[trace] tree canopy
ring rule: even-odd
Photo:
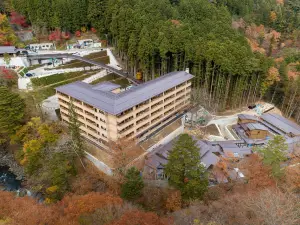
[[[169,177],[169,183],[174,186],[180,190],[184,198],[191,199],[202,198],[204,193],[207,189],[208,183],[207,175],[204,167],[201,163],[200,158],[200,149],[196,145],[196,141],[192,137],[187,134],[180,135],[173,148],[169,154],[168,158],[168,162],[165,166],[164,170],[165,174]]]
[[[1,134],[12,135],[19,127],[22,123],[24,118],[25,110],[25,106],[24,101],[18,94],[14,93],[7,88],[8,87],[0,86],[0,97],[1,95],[0,102],[0,132]]]

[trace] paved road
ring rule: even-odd
[[[132,82],[134,84],[139,84],[139,82],[135,79],[132,78],[126,74],[121,71],[114,68],[103,63],[94,61],[83,57],[71,54],[41,54],[37,55],[27,55],[28,59],[32,59],[32,60],[36,59],[40,59],[59,58],[69,58],[78,60],[92,64],[103,68],[109,71],[118,75],[126,78]]]

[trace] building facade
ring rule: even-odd
[[[190,105],[191,95],[191,83],[192,75],[183,71],[170,73],[155,79],[133,87],[130,89],[122,92],[119,85],[108,82],[92,85],[81,82],[77,82],[62,86],[56,89],[60,107],[61,116],[63,121],[69,122],[69,107],[72,101],[81,124],[80,128],[83,136],[95,144],[104,148],[108,148],[108,141],[115,141],[120,138],[135,138],[139,140],[143,140],[163,127],[171,121],[177,118],[183,114],[185,109]]]

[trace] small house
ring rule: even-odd
[[[36,44],[29,44],[31,45],[27,46],[27,50],[28,49],[32,51],[48,50],[55,50],[56,48],[55,44],[53,43],[40,43]]]
[[[258,120],[258,118],[252,115],[246,114],[238,114],[238,124],[249,123],[256,123]]]
[[[266,139],[269,134],[269,132],[268,128],[261,124],[257,123],[247,123],[245,124],[240,124],[243,129],[248,137],[251,139]]]
[[[91,39],[82,39],[84,40],[79,40],[77,41],[79,46],[82,48],[89,47],[93,47],[93,45],[94,41]]]

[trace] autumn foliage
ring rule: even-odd
[[[134,211],[130,211],[124,214],[119,220],[112,223],[109,225],[168,225],[172,224],[172,221],[169,219],[159,218],[156,214],[149,212],[143,212],[136,210],[132,210]]]
[[[48,37],[49,40],[52,41],[61,41],[62,39],[66,40],[70,39],[71,36],[69,32],[63,32],[59,29],[54,30],[56,31],[51,32],[49,36]]]
[[[21,15],[17,12],[13,11],[14,12],[11,12],[10,18],[10,22],[13,24],[19,25],[23,27],[28,27],[28,24],[26,22],[26,17]]]
[[[248,178],[248,184],[247,184],[252,190],[265,188],[270,187],[275,185],[275,181],[271,178],[271,168],[267,167],[268,166],[263,165],[261,158],[256,154],[252,154],[245,162],[244,166],[245,170],[245,174]]]

